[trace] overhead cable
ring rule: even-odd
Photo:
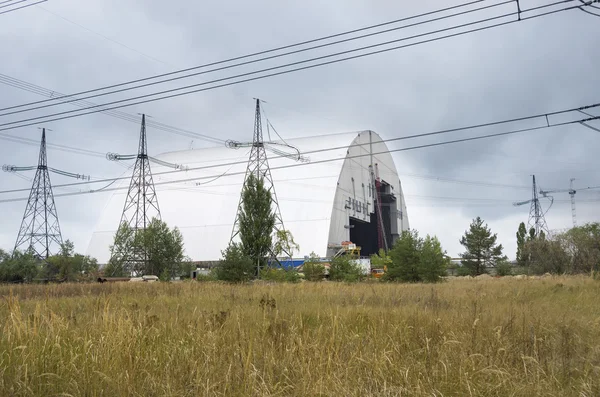
[[[4,74],[0,74],[0,83],[34,93],[59,100],[65,95],[59,92],[42,87]],[[147,125],[161,131],[172,133],[188,137],[197,138],[216,144],[223,144],[224,140],[211,136],[183,129],[165,124],[149,119]],[[122,120],[139,124],[139,117],[119,110],[102,111],[102,113],[118,118]],[[68,102],[81,108],[86,108],[86,106],[97,106],[92,101],[78,100]],[[9,136],[6,134],[0,134],[0,137],[5,136]]]
[[[5,123],[0,126],[13,126],[0,129],[0,131],[17,128],[21,128],[39,123],[41,121],[15,126],[15,124],[25,123],[29,121],[44,119],[43,122],[49,122],[87,115],[103,111],[146,103],[214,89],[299,71],[359,58],[444,39],[464,35],[470,33],[489,29],[517,22],[517,20],[512,20],[460,32],[394,47],[387,48],[365,53],[314,64],[276,72],[260,76],[250,77],[244,79],[180,93],[172,94],[130,103],[123,103],[130,101],[173,92],[195,87],[234,79],[305,63],[350,53],[406,40],[410,38],[404,38],[383,43],[376,44],[346,51],[282,65],[214,80],[206,82],[187,86],[106,103],[96,106],[100,107],[121,104],[116,106],[102,109],[96,109],[83,113],[72,115],[77,110],[62,112]],[[461,25],[411,37],[412,38],[433,34],[515,15],[515,12]],[[520,19],[524,20],[536,18],[572,9],[578,8],[578,6],[573,6],[555,10]],[[558,2],[536,7],[521,11],[526,12],[567,2],[571,2],[575,0],[565,0]],[[90,107],[82,110],[92,109],[96,107]],[[62,116],[49,119],[47,117]]]
[[[519,130],[509,133],[525,132],[545,128],[550,128],[564,124],[551,124],[547,121],[549,117],[574,112],[579,112],[594,108],[600,107],[600,102],[583,106],[527,116],[496,121],[461,127],[440,130],[432,132],[423,133],[400,137],[384,139],[381,142],[387,143],[392,142],[447,134],[451,133],[471,130],[536,119],[539,118],[544,120],[543,126]],[[242,161],[235,161],[217,164],[194,167],[189,167],[186,171],[195,171],[234,165],[247,164],[247,160]],[[348,149],[347,145],[301,152],[305,155],[343,149]],[[565,124],[567,124],[584,123],[588,121],[600,119],[600,116],[580,120],[572,121]],[[169,174],[182,171],[165,171],[161,172],[153,173],[154,176]],[[370,144],[354,144],[350,148],[367,146]],[[283,158],[288,156],[277,156],[269,158],[271,160]],[[0,194],[16,192],[17,191],[0,191]],[[98,180],[97,182],[106,182],[114,179]],[[120,178],[124,180],[129,178]]]
[[[295,43],[270,49],[234,57],[219,61],[207,63],[201,65],[139,79],[133,80],[89,90],[81,91],[63,96],[66,98],[110,89],[169,76],[190,71],[223,64],[283,50],[330,39],[364,31],[405,21],[456,9],[476,4],[481,2],[481,0],[476,0],[458,5],[412,16],[381,23],[347,31],[318,38]],[[4,108],[0,108],[0,111],[8,110],[52,101],[53,99],[38,101]]]
[[[39,1],[36,1],[38,2],[28,4],[18,7],[3,11],[0,12],[0,15],[5,14],[29,7],[46,2],[48,0],[43,0]]]
[[[373,153],[365,153],[343,157],[318,160],[310,163],[297,163],[286,165],[270,167],[272,170],[293,168],[303,166],[333,162],[338,161],[344,161],[348,159],[391,153],[400,152],[452,144],[491,138],[550,128],[580,123],[580,120],[572,121],[540,126],[484,135],[441,142],[420,145],[397,149],[390,149]],[[155,182],[155,186],[177,183],[188,182],[214,178],[220,175],[212,175],[210,176],[203,176],[160,182]],[[68,194],[66,193],[59,196],[68,196],[94,193],[94,191],[83,191],[78,193]],[[0,203],[20,201],[27,200],[27,198],[10,199],[0,200]],[[108,191],[127,190],[127,186],[103,190]],[[228,173],[226,176],[244,175],[245,171]],[[0,193],[6,193],[20,191],[20,190],[0,191]],[[220,164],[213,166],[206,167],[225,166],[232,164]],[[76,184],[66,184],[60,186],[73,186]],[[116,178],[113,180],[122,179],[130,179],[128,178]]]
[[[185,79],[196,76],[234,68],[268,60],[274,59],[327,47],[351,41],[357,40],[398,30],[421,25],[463,15],[474,12],[513,3],[514,0],[507,0],[500,3],[484,6],[477,9],[465,11],[424,21],[420,21],[413,24],[397,27],[377,32],[362,35],[328,43],[296,50],[253,60],[208,70],[171,78],[164,80],[134,86],[82,97],[81,100],[86,99],[114,94],[155,85],[178,80]],[[58,105],[56,104],[49,104],[38,106],[27,109],[9,112],[0,113],[0,116],[3,116],[36,110]],[[392,41],[374,45],[375,47],[400,41],[398,40]],[[401,39],[402,41],[422,36],[420,35],[410,37]],[[77,98],[72,99],[67,99],[63,102],[67,103],[71,100],[77,100]],[[73,97],[80,94],[72,94],[68,97]],[[371,45],[362,49],[372,48]],[[443,30],[434,33],[442,32],[447,30]],[[103,89],[97,89],[93,91],[102,90]],[[410,17],[411,20],[416,17]],[[334,53],[332,56],[338,55]],[[129,83],[121,83],[129,85]]]

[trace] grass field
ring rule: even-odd
[[[280,285],[259,284],[235,286],[213,283],[137,283],[0,286],[0,395],[5,396],[205,396],[600,396],[600,281],[576,277],[535,280],[496,279],[486,280],[457,280],[438,285],[415,285],[311,283]]]

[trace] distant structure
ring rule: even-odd
[[[535,236],[537,236],[543,231],[547,235],[551,234],[545,219],[545,214],[548,210],[543,212],[538,195],[536,179],[534,174],[532,177],[532,197],[530,200],[512,203],[513,205],[518,206],[530,204],[530,209],[527,228],[528,230],[535,229]],[[550,208],[553,202],[553,197],[544,195],[544,197],[550,199],[551,201],[549,208]]]
[[[22,167],[11,165],[3,165],[3,170],[7,172],[18,172],[36,169],[36,172],[14,249],[16,250],[25,247],[25,251],[30,251],[39,259],[45,259],[58,252],[63,242],[55,203],[51,185],[49,171],[62,175],[78,179],[90,180],[90,177],[72,173],[48,167],[47,163],[46,140],[46,132],[45,127],[42,131],[42,136],[38,162],[38,166],[28,166]]]
[[[162,219],[150,166],[151,161],[170,168],[179,169],[186,169],[180,165],[167,162],[148,156],[146,128],[146,115],[142,114],[138,154],[122,155],[115,153],[107,153],[107,159],[113,161],[136,160],[133,171],[120,222],[119,227],[127,226],[132,229],[134,234],[145,229],[150,223],[153,218]],[[143,246],[132,250],[119,250],[113,253],[111,259],[117,258],[122,262],[125,269],[135,275],[144,269],[148,259],[148,254]]]

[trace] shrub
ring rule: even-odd
[[[215,270],[215,274],[218,280],[234,283],[239,283],[248,281],[253,278],[255,271],[254,265],[250,257],[246,255],[240,245],[236,243],[232,243],[222,252],[223,258]]]
[[[321,262],[316,254],[312,253],[309,259],[303,263],[303,272],[306,280],[311,281],[322,281],[325,276],[325,268]]]
[[[196,275],[196,277],[195,281],[200,282],[207,282],[214,281],[217,279],[215,274],[213,273],[215,272],[210,272],[212,273],[207,275],[203,274],[200,274]]]
[[[470,276],[471,274],[471,270],[468,268],[464,266],[458,266],[456,270],[456,275],[459,276],[463,277],[464,276]]]
[[[290,282],[292,283],[299,282],[300,278],[298,272],[294,269],[290,269],[276,268],[270,267],[261,270],[260,275],[261,280],[280,282]]]
[[[361,280],[365,276],[362,274],[362,270],[358,264],[351,262],[350,258],[344,257],[338,257],[333,259],[329,270],[330,280],[335,281],[356,282]]]
[[[501,276],[508,276],[512,274],[512,266],[509,262],[505,261],[499,261],[501,262],[497,263],[495,268],[496,270],[496,275]]]

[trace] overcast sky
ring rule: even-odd
[[[143,112],[162,123],[223,139],[250,140],[253,120],[253,96],[265,100],[269,118],[283,137],[297,137],[371,129],[386,139],[554,111],[600,102],[600,55],[597,38],[600,33],[600,18],[574,10],[479,32],[309,70],[122,109],[132,115]],[[86,0],[85,7],[74,1],[50,0],[40,5],[0,15],[1,74],[66,94],[215,61],[434,10],[442,7],[438,1],[401,2],[368,0],[281,2],[270,1],[202,2],[182,1]],[[463,251],[458,241],[474,217],[481,216],[497,234],[509,257],[514,258],[518,223],[527,220],[529,206],[513,207],[512,202],[531,198],[531,174],[535,174],[542,188],[568,188],[570,178],[576,178],[575,187],[600,186],[599,165],[600,133],[577,124],[504,137],[393,154],[406,196],[411,227],[423,234],[437,235],[451,257]],[[136,153],[139,125],[102,114],[96,114],[1,132],[39,141],[41,126],[49,128],[47,143],[83,148],[97,152]],[[73,240],[78,252],[85,252],[94,227],[107,200],[107,193],[56,198],[63,238]],[[119,177],[126,168],[100,157],[48,149],[50,166],[95,177]],[[394,39],[513,11],[513,3],[481,13],[433,24],[287,58],[292,61]],[[150,154],[216,144],[148,128]],[[0,248],[12,250],[26,202],[1,203]],[[0,140],[1,164],[36,165],[39,146]],[[391,149],[544,124],[539,121],[390,143]],[[600,190],[576,193],[578,223],[600,221]],[[546,219],[552,230],[572,226],[569,194],[558,193]],[[2,84],[0,88],[0,108],[45,99],[40,95]],[[232,75],[235,69],[138,91],[93,100],[97,103]],[[4,172],[0,174],[0,190],[29,188],[32,182]],[[68,104],[63,106],[0,118],[0,123],[75,109]],[[536,0],[520,0],[523,10],[551,2]],[[455,180],[510,185],[503,187],[459,183]],[[52,174],[53,184],[67,183],[75,180]],[[26,197],[28,192],[1,195],[0,199]],[[573,114],[550,119],[554,123],[579,117]],[[283,63],[283,59],[263,63],[267,67]],[[248,66],[237,73],[253,70],[258,66]],[[54,194],[73,191],[56,188]],[[589,111],[600,116],[600,107]],[[21,173],[31,179],[34,171]],[[600,128],[600,120],[589,123]]]

